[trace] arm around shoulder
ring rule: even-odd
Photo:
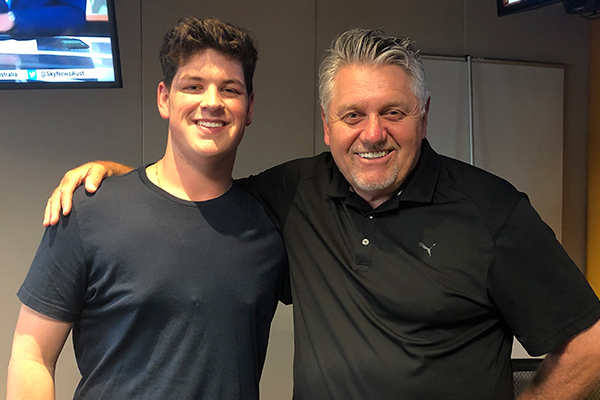
[[[7,400],[36,399],[44,400],[55,398],[54,389],[54,374],[56,362],[72,327],[71,323],[56,320],[43,315],[22,304],[13,340],[12,349],[8,372],[7,393]]]
[[[103,179],[115,175],[120,175],[130,171],[134,168],[125,165],[110,161],[93,161],[80,166],[67,172],[61,180],[59,185],[53,192],[47,203],[44,214],[43,226],[55,225],[59,220],[62,209],[62,215],[68,215],[71,209],[73,193],[78,186],[84,184],[87,191],[91,193],[95,192]]]
[[[531,400],[535,399],[554,400],[576,400],[583,399],[586,395],[600,379],[600,321],[597,321],[594,325],[576,335],[546,357],[531,384],[519,398],[519,400]]]

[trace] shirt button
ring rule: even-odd
[[[373,220],[372,219],[375,217],[373,215],[369,215],[369,219]]]
[[[368,246],[370,242],[369,239],[365,238],[362,241],[362,245],[367,246]]]

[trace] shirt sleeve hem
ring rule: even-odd
[[[531,356],[541,356],[554,350],[573,337],[592,326],[596,322],[600,319],[600,305],[597,305],[586,315],[580,319],[566,326],[549,338],[534,345],[525,346],[526,349]]]
[[[17,291],[17,296],[22,303],[35,311],[48,317],[56,319],[64,322],[73,323],[77,320],[77,315],[74,313],[59,306],[49,303],[38,298],[22,287]]]

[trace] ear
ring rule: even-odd
[[[327,146],[330,146],[329,127],[327,122],[327,118],[324,111],[322,106],[320,107],[321,113],[321,117],[323,125],[324,135],[324,141]]]
[[[429,96],[426,102],[424,113],[422,119],[423,119],[422,124],[422,139],[426,138],[427,130],[428,118],[428,114],[430,107],[430,98]]]
[[[160,116],[164,119],[169,119],[169,90],[166,85],[162,80],[158,85],[157,92],[157,103],[158,109]]]
[[[254,93],[252,93],[249,97],[249,101],[248,108],[246,116],[246,126],[248,126],[252,123],[253,111],[254,97]]]

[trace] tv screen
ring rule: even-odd
[[[560,2],[562,0],[497,0],[497,6],[498,16],[501,16],[514,13],[533,9],[541,7]]]
[[[39,2],[20,0],[0,0],[0,89],[31,88],[85,88],[122,87],[114,4],[114,0],[52,0],[45,2],[45,6],[31,6]]]

